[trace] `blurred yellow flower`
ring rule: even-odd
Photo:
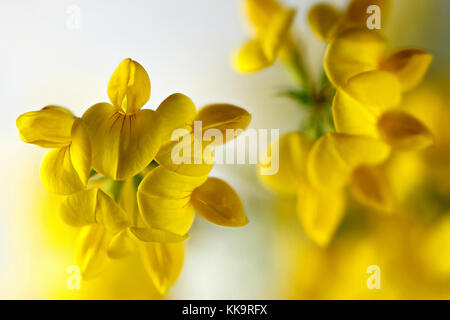
[[[296,11],[285,7],[275,0],[244,0],[247,18],[252,26],[254,37],[241,47],[234,57],[234,65],[237,71],[244,72],[255,72],[265,68],[274,63],[283,47],[288,40],[289,30],[293,22]]]
[[[439,220],[430,227],[418,223],[408,215],[384,216],[375,216],[363,211],[359,213],[367,223],[342,233],[339,238],[326,248],[318,249],[309,243],[298,242],[298,244],[284,247],[290,268],[283,281],[288,299],[447,299],[450,295],[450,286],[448,274],[448,242],[444,242],[448,235],[448,217]],[[380,289],[369,289],[367,283],[371,275],[367,270],[371,266],[379,269]]]
[[[290,194],[297,194],[297,213],[301,223],[308,237],[320,246],[325,246],[329,243],[341,221],[344,214],[346,200],[345,187],[352,183],[352,175],[365,165],[370,166],[381,163],[389,156],[389,148],[383,143],[375,139],[363,136],[340,134],[326,134],[314,142],[302,133],[294,132],[281,137],[279,143],[280,157],[279,172],[271,176],[260,175],[261,179],[270,187],[281,192],[285,191]],[[371,191],[355,185],[364,194]],[[268,161],[264,161],[259,166],[266,166]],[[270,160],[270,149],[268,155]],[[365,177],[361,178],[365,181]]]
[[[433,144],[434,139],[432,133],[423,122],[409,113],[407,107],[399,105],[382,112],[374,112],[363,105],[342,90],[338,90],[333,102],[332,108],[334,124],[337,132],[352,134],[359,134],[381,139],[394,148],[400,150],[420,150]]]
[[[416,49],[404,49],[386,57],[386,42],[378,31],[363,29],[351,29],[340,33],[332,40],[327,49],[324,61],[324,68],[329,79],[336,88],[341,89],[358,101],[371,111],[377,113],[397,105],[400,103],[402,92],[408,91],[417,86],[424,76],[432,60],[432,56],[425,51]]]

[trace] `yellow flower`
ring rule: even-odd
[[[238,51],[234,59],[234,64],[236,69],[241,72],[255,72],[267,67],[274,63],[283,47],[288,40],[288,33],[294,19],[296,10],[284,7],[275,0],[245,0],[245,8],[248,19],[252,27],[254,36]]]
[[[399,106],[399,110],[408,114],[416,118],[420,121],[428,128],[432,135],[434,144],[420,152],[408,152],[400,151],[395,153],[394,157],[390,158],[384,169],[391,185],[397,197],[403,201],[407,207],[414,211],[423,209],[414,202],[412,206],[408,206],[409,201],[414,194],[420,188],[427,190],[425,193],[429,192],[431,185],[444,197],[449,194],[450,186],[449,182],[450,172],[448,168],[448,164],[450,160],[450,130],[447,123],[448,106],[444,98],[435,85],[426,84],[418,89],[406,95],[403,103]],[[431,201],[426,197],[422,197],[422,201]]]
[[[175,283],[181,272],[184,258],[184,247],[183,242],[164,243],[154,242],[140,242],[138,249],[139,255],[146,270],[155,287],[161,295],[165,295],[173,284]],[[111,241],[111,233],[105,228],[97,224],[93,224],[82,228],[77,240],[75,252],[75,264],[79,266],[82,272],[83,279],[88,280],[100,274],[110,263],[111,259],[108,254]]]
[[[230,186],[221,180],[207,177],[214,164],[213,154],[210,147],[220,145],[233,139],[247,127],[251,119],[250,114],[245,110],[236,106],[227,104],[214,104],[206,106],[197,111],[192,101],[186,96],[182,94],[173,94],[162,102],[157,111],[163,131],[162,146],[155,159],[161,165],[148,173],[139,185],[138,192],[138,205],[143,218],[147,225],[160,229],[183,235],[188,231],[192,224],[194,217],[194,210],[204,218],[214,223],[225,226],[244,226],[247,222],[240,198]],[[185,152],[189,153],[182,155],[181,162],[174,161],[174,155]]]
[[[346,200],[345,187],[352,183],[352,176],[356,169],[381,163],[389,156],[389,148],[383,143],[375,139],[363,136],[340,134],[326,134],[314,142],[304,134],[298,132],[294,132],[281,137],[278,143],[280,155],[279,170],[274,176],[261,176],[262,180],[270,187],[276,190],[297,195],[297,213],[300,221],[308,237],[320,246],[326,246],[332,238],[344,215]],[[264,162],[260,166],[269,165]]]
[[[27,143],[32,143],[44,148],[52,148],[43,161],[41,167],[41,178],[44,185],[48,190],[54,193],[68,195],[84,189],[88,180],[91,167],[91,147],[86,126],[81,119],[77,118],[68,110],[64,108],[56,106],[47,106],[38,111],[28,112],[18,117],[16,122],[21,139]]]
[[[108,85],[108,95],[112,104],[106,103],[99,103],[89,108],[82,117],[88,127],[92,143],[93,156],[92,160],[94,169],[107,177],[117,180],[125,179],[142,171],[154,158],[159,149],[161,141],[161,132],[158,119],[155,112],[147,109],[140,110],[150,97],[150,81],[147,73],[139,63],[128,58],[122,61],[113,74]]]
[[[434,84],[426,84],[405,96],[404,102],[400,105],[400,109],[407,112],[421,121],[429,128],[432,133],[435,142],[432,148],[426,149],[426,159],[429,163],[429,169],[441,169],[442,172],[448,171],[448,164],[450,160],[450,128],[447,123],[448,107],[447,97],[440,90],[447,92],[446,88],[440,88]],[[443,178],[444,174],[437,174]]]
[[[386,160],[390,153],[390,148],[383,142],[367,136],[338,133],[328,133],[317,140],[312,148],[308,157],[308,176],[312,184],[321,189],[326,190],[337,190],[344,187],[348,183],[352,170],[362,165],[375,165],[381,163]]]
[[[323,3],[315,4],[310,10],[308,14],[308,22],[314,34],[319,38],[326,42],[330,42],[338,33],[351,28],[366,28],[366,24],[369,17],[367,13],[367,9],[369,6],[376,5],[381,9],[381,18],[385,21],[390,5],[390,0],[351,0],[346,10],[344,11],[338,9],[331,5]]]
[[[391,188],[386,178],[383,174],[382,166],[388,158],[391,153],[391,148],[381,140],[362,135],[354,135],[339,133],[327,134],[316,141],[312,149],[308,158],[308,172],[311,183],[320,190],[326,190],[326,192],[342,192],[345,187],[350,186],[356,199],[361,203],[366,206],[374,208],[381,212],[390,213],[395,209],[396,204],[396,200],[392,193]]]
[[[361,134],[381,139],[397,150],[417,150],[422,149],[433,144],[433,136],[431,132],[424,123],[414,116],[407,112],[407,106],[398,106],[394,109],[387,110],[383,112],[378,112],[373,109],[369,109],[342,90],[338,90],[333,102],[332,110],[336,131],[349,134]]]
[[[235,135],[231,136],[226,133],[232,131],[236,134],[239,134],[246,129],[251,119],[251,115],[245,110],[239,107],[228,104],[212,104],[201,108],[197,113],[194,103],[185,95],[178,93],[170,96],[163,101],[156,111],[162,128],[162,145],[155,159],[162,166],[183,175],[198,176],[207,175],[212,169],[214,160],[211,147],[225,143],[235,138]],[[179,149],[181,154],[184,147],[190,154],[183,154],[181,163],[174,162],[173,154]],[[221,136],[222,140],[214,140],[218,137],[209,137],[210,141],[205,135],[208,132],[215,132]],[[198,130],[195,132],[196,124]]]
[[[148,227],[141,222],[131,219],[131,213],[124,210],[115,203],[108,195],[98,188],[92,188],[66,197],[61,204],[60,212],[63,219],[69,225],[82,228],[78,237],[75,253],[75,264],[79,266],[84,279],[91,279],[103,271],[109,264],[112,259],[122,258],[138,250],[151,279],[160,293],[165,294],[174,283],[181,271],[183,260],[183,246],[181,242],[186,239],[187,235],[181,236],[169,232]]]
[[[340,33],[332,40],[327,49],[324,62],[324,68],[328,77],[335,87],[344,91],[360,102],[367,108],[375,112],[381,111],[399,104],[403,92],[408,91],[417,86],[424,76],[432,60],[432,56],[425,51],[416,49],[401,50],[390,55],[386,54],[386,44],[379,32],[365,29],[351,29]]]
[[[125,59],[114,72],[108,86],[108,95],[112,103],[99,103],[89,108],[79,120],[64,108],[51,106],[21,115],[17,120],[20,136],[25,142],[33,143],[45,148],[54,148],[44,160],[41,171],[43,182],[50,191],[64,195],[60,210],[63,220],[69,225],[82,228],[76,246],[75,262],[80,268],[84,279],[93,278],[109,265],[111,259],[118,259],[139,251],[143,263],[158,291],[164,295],[179,276],[183,263],[184,251],[182,242],[188,238],[187,232],[194,217],[194,209],[206,219],[223,226],[241,226],[247,223],[242,203],[239,197],[231,187],[220,179],[207,178],[214,161],[212,147],[223,144],[237,137],[249,124],[251,117],[244,109],[228,104],[214,104],[203,107],[198,112],[190,99],[182,94],[173,94],[163,101],[156,111],[140,109],[150,98],[150,83],[147,73],[140,64],[130,59]],[[86,189],[92,166],[94,176]],[[181,157],[182,163],[175,160]]]
[[[192,176],[182,175],[160,166],[148,173],[139,186],[138,191],[138,204],[144,220],[149,226],[176,234],[183,235],[188,231],[194,221],[194,210],[205,219],[219,225],[233,227],[243,226],[248,222],[240,199],[236,192],[225,182],[216,178],[209,178],[205,175],[201,176]]]

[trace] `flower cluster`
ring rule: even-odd
[[[398,202],[384,171],[384,166],[398,151],[415,151],[423,149],[433,144],[434,138],[429,128],[409,111],[402,94],[415,88],[423,78],[432,60],[431,54],[419,49],[409,49],[388,53],[385,37],[379,30],[369,30],[366,25],[368,5],[377,4],[382,10],[383,14],[388,11],[389,1],[351,0],[345,12],[324,3],[313,6],[307,16],[312,32],[327,43],[323,66],[324,76],[318,83],[313,81],[300,54],[300,50],[289,34],[293,19],[279,18],[294,10],[285,8],[274,0],[251,1],[246,0],[248,17],[253,24],[257,21],[265,21],[263,31],[259,31],[257,38],[263,50],[256,50],[254,45],[246,44],[238,53],[235,65],[239,71],[247,72],[260,70],[269,65],[260,58],[267,57],[266,35],[277,37],[269,42],[278,46],[271,52],[284,53],[280,56],[282,62],[300,78],[300,88],[287,93],[307,110],[306,121],[300,131],[286,134],[277,142],[280,153],[280,171],[272,176],[261,176],[262,180],[270,187],[280,192],[297,195],[297,214],[306,234],[318,245],[327,246],[345,215],[349,191],[360,204],[381,212],[390,213],[398,209]],[[259,166],[267,166],[270,160],[270,149],[268,156]],[[275,59],[265,59],[272,63]]]
[[[193,121],[202,121],[204,130],[213,128],[222,131],[229,129],[245,129],[250,121],[251,115],[242,108],[228,104],[211,104],[197,111],[194,104],[187,96],[177,93],[166,98],[155,111],[142,108],[150,98],[150,82],[147,72],[139,63],[130,59],[124,59],[110,78],[107,91],[111,103],[99,103],[92,106],[79,119],[65,108],[58,106],[47,106],[38,111],[28,112],[18,117],[17,124],[22,141],[51,149],[42,162],[40,179],[48,190],[62,197],[60,213],[64,221],[69,225],[81,228],[76,246],[75,263],[80,267],[83,278],[88,279],[98,275],[112,259],[122,258],[138,250],[152,282],[161,294],[165,294],[176,280],[181,271],[184,253],[183,243],[193,222],[195,212],[207,220],[219,225],[235,227],[247,224],[242,202],[236,192],[223,180],[207,177],[213,166],[213,152],[201,152],[210,157],[197,159],[193,162],[174,163],[172,155],[180,142],[174,138],[173,132],[180,128],[192,136],[191,142],[205,151],[209,146],[193,134]]]

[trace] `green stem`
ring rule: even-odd
[[[332,119],[331,102],[334,95],[334,89],[324,71],[317,86],[311,78],[305,66],[305,62],[299,48],[291,41],[290,41],[282,60],[289,71],[294,75],[298,82],[300,88],[295,90],[289,90],[283,93],[298,102],[300,106],[305,108],[308,112],[306,121],[301,126],[300,131],[304,132],[314,139],[318,138],[327,132],[334,131],[334,127]]]
[[[109,180],[105,187],[105,191],[110,194],[115,201],[115,202],[119,203],[121,192],[124,182],[123,180]]]
[[[301,52],[297,45],[291,41],[287,45],[286,51],[282,60],[287,68],[287,69],[294,77],[297,81],[300,87],[304,90],[310,88],[311,84],[310,78],[305,66]]]

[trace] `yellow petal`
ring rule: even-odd
[[[307,163],[308,175],[313,186],[321,190],[337,190],[343,187],[348,183],[352,169],[363,164],[376,164],[380,163],[386,159],[390,152],[390,148],[380,140],[364,136],[343,134],[326,134],[316,141],[310,152]]]
[[[192,126],[197,112],[194,104],[190,98],[180,93],[169,95],[159,106],[156,112],[158,113],[161,124],[161,130],[163,130],[162,144],[169,143],[172,139],[173,132],[177,129],[184,129],[190,132],[193,130]]]
[[[28,112],[19,116],[16,121],[20,136],[23,141],[27,143],[32,143],[44,148],[58,148],[68,145],[71,141],[71,132],[73,123],[75,118],[71,112],[64,108],[56,106],[47,106],[39,111]]]
[[[190,201],[190,198],[177,199],[171,198],[164,198],[151,195],[140,192],[138,195],[138,202],[140,210],[146,224],[153,228],[161,229],[180,235],[184,235],[189,231],[194,219],[194,209]]]
[[[337,134],[332,134],[332,142],[338,154],[351,169],[364,164],[375,165],[384,162],[390,154],[390,147],[378,139],[376,139],[359,135]]]
[[[72,141],[70,147],[70,153],[73,166],[81,180],[85,185],[89,178],[91,167],[92,158],[91,147],[90,139],[87,127],[81,119],[77,118],[74,123],[72,129],[71,135]]]
[[[137,62],[127,58],[122,61],[112,75],[108,84],[108,95],[112,104],[118,108],[123,112],[127,114],[132,114],[138,111],[150,98],[150,88],[151,90],[150,80],[147,73],[143,67]]]
[[[143,242],[150,242],[169,243],[173,243],[180,242],[185,240],[190,236],[186,235],[178,235],[167,231],[151,228],[137,228],[131,227],[129,229],[130,233],[134,235],[137,239]]]
[[[281,5],[275,0],[245,0],[245,10],[249,20],[253,26],[257,31],[265,30],[272,19],[275,13],[282,9]]]
[[[79,227],[84,226],[89,224],[93,224],[97,222],[96,217],[96,213],[97,197],[98,189],[96,188],[87,190],[81,191],[66,197],[62,200],[60,208],[60,214],[64,222],[72,226]]]
[[[193,190],[205,182],[208,176],[187,176],[178,174],[163,167],[157,167],[148,173],[139,185],[138,191],[141,193],[149,194],[160,197],[173,198],[189,198]]]
[[[441,168],[445,171],[447,167],[447,163],[450,163],[450,153],[443,150],[450,150],[450,127],[448,124],[448,105],[447,98],[442,89],[434,83],[430,83],[419,88],[406,95],[403,103],[400,108],[419,120],[432,132],[434,143],[433,147],[426,150],[428,160],[433,159],[433,164],[440,164],[445,165]],[[428,161],[428,166],[431,164]]]
[[[194,122],[197,113],[193,103],[188,97],[181,94],[175,94],[170,96],[158,107],[157,112],[161,121],[164,138],[163,139],[163,144],[155,158],[159,164],[173,171],[188,175],[207,175],[212,168],[213,158],[213,153],[204,153],[203,147],[196,143],[194,149],[194,135],[192,135]],[[204,155],[209,155],[205,159]],[[200,139],[195,140],[200,142]]]
[[[298,190],[297,211],[299,219],[307,236],[319,246],[327,246],[335,233],[337,228],[342,220],[345,208],[345,196],[342,191],[327,191],[321,192],[306,183],[302,183]]]
[[[426,167],[430,165],[423,161],[422,154],[415,152],[397,152],[392,154],[386,163],[382,167],[384,175],[385,176],[391,191],[393,199],[398,203],[402,203],[407,199],[411,199],[410,197],[413,192],[417,190],[418,186],[423,185],[427,175],[426,171]]]
[[[308,22],[311,29],[316,36],[326,42],[329,42],[336,30],[342,16],[341,12],[333,6],[326,4],[320,3],[313,6],[308,13]]]
[[[383,114],[378,121],[378,128],[384,140],[395,148],[403,150],[420,150],[433,144],[433,137],[429,129],[418,119],[404,112],[396,110],[391,110]]]
[[[160,146],[161,140],[161,130],[156,112],[149,110],[140,110],[136,113],[132,115],[125,115],[115,110],[114,107],[106,103],[99,103],[89,108],[84,114],[82,118],[88,127],[92,143],[93,163],[93,169],[112,179],[121,180],[135,175],[144,169],[154,158]]]
[[[188,130],[183,128],[178,136],[179,140],[173,141],[162,146],[156,157],[156,159],[161,166],[184,175],[198,176],[207,175],[213,166],[214,160],[214,154],[209,146],[213,141],[215,146],[233,139],[246,129],[251,118],[250,114],[243,109],[233,105],[227,104],[214,104],[206,106],[200,110],[196,117],[192,128]],[[171,138],[177,138],[176,135]]]
[[[349,79],[346,86],[344,86],[344,90],[375,115],[379,115],[382,111],[397,105],[400,103],[401,97],[401,88],[400,83],[395,75],[389,72],[383,71],[370,71],[361,73]]]
[[[139,186],[138,193],[138,204],[143,218],[150,227],[168,231],[176,234],[183,235],[187,232],[192,224],[194,217],[194,211],[190,201],[191,194],[194,189],[206,181],[207,176],[195,177],[181,175],[161,167],[157,167],[146,175]]]
[[[179,141],[173,141],[161,147],[155,158],[158,163],[165,168],[183,175],[194,176],[202,176],[207,175],[212,170],[214,162],[214,155],[212,151],[208,146],[210,143],[206,141],[202,141],[201,137],[196,137],[195,135],[186,133],[185,135],[181,136]]]
[[[114,259],[118,259],[123,258],[131,254],[138,248],[139,244],[136,240],[134,236],[130,232],[128,228],[121,231],[114,235],[109,244],[107,249],[107,253],[108,257]]]
[[[347,81],[354,76],[363,72],[376,70],[380,62],[384,56],[386,47],[385,42],[379,32],[361,29],[351,29],[344,32],[339,33],[330,44],[327,49],[324,61],[324,68],[328,77],[335,87],[341,87],[346,85]]]
[[[51,192],[63,195],[68,195],[83,190],[85,185],[79,176],[72,163],[71,152],[69,146],[51,150],[45,157],[41,165],[40,175],[43,185]]]
[[[381,63],[381,68],[387,71],[394,73],[398,78],[401,84],[403,91],[407,91],[412,89],[420,83],[429,67],[433,59],[432,55],[425,51],[414,49],[407,50],[403,50],[395,53]]]
[[[324,188],[329,190],[330,193],[341,188],[347,183],[350,170],[344,160],[341,158],[333,144],[333,140],[332,135],[326,134],[314,143],[307,160],[307,170],[309,179],[314,187],[318,189]]]
[[[182,242],[170,244],[162,243],[150,243],[142,247],[141,248],[141,257],[148,274],[156,288],[163,296],[167,293],[171,286],[173,286],[180,274],[182,269],[184,257],[184,247]]]
[[[93,188],[88,190],[82,191],[65,197],[61,204],[60,211],[63,220],[68,224],[74,226],[83,226],[89,224],[99,223],[104,227],[114,232],[116,232],[128,226],[127,216],[123,210],[106,194],[101,190],[97,188]]]
[[[194,190],[191,200],[196,212],[205,219],[211,222],[223,226],[234,227],[245,226],[248,222],[241,200],[235,190],[229,186],[226,182],[216,178],[209,178],[206,182]]]
[[[238,134],[246,129],[250,122],[251,116],[245,109],[229,104],[211,104],[200,109],[195,119],[197,121],[201,121],[203,132],[210,129],[215,129],[221,131],[223,138],[223,143],[225,143],[236,137],[237,135],[230,136],[227,132],[227,130],[234,130]]]
[[[282,136],[279,140],[272,143],[265,158],[259,164],[259,176],[266,185],[281,193],[294,194],[296,193],[300,182],[307,179],[306,172],[306,164],[307,156],[313,144],[312,140],[303,134],[297,132],[293,132]],[[278,171],[274,174],[270,174],[264,173],[276,170],[278,167]]]
[[[363,135],[374,137],[378,136],[377,126],[376,125],[377,119],[373,113],[372,113],[358,102],[342,90],[338,90],[333,101],[332,108],[334,124],[337,132],[350,134]]]
[[[80,267],[82,276],[85,279],[90,279],[96,276],[105,269],[110,261],[107,255],[107,249],[113,234],[99,224],[93,224],[82,228],[78,236],[75,249],[75,264]]]
[[[280,50],[285,43],[288,37],[289,30],[294,20],[296,13],[296,11],[292,9],[284,9],[276,12],[273,18],[269,23],[266,32],[261,33],[261,42],[263,51],[266,58],[270,61],[275,60]]]
[[[236,71],[246,73],[251,73],[259,71],[273,64],[274,60],[270,60],[266,57],[262,47],[261,41],[259,39],[255,39],[249,41],[242,46],[236,53],[233,58],[233,65]]]
[[[361,203],[365,205],[387,213],[391,212],[394,207],[394,199],[388,182],[382,171],[379,167],[361,166],[352,171],[352,188],[356,197]]]
[[[182,236],[161,230],[149,228],[135,228],[131,227],[123,230],[115,235],[111,241],[108,248],[108,256],[115,259],[124,257],[132,253],[138,247],[150,242],[169,243],[174,243],[183,241],[188,238],[188,235]]]

